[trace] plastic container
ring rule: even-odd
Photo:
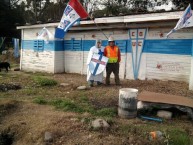
[[[152,140],[159,140],[163,138],[163,133],[160,131],[152,131],[154,132],[150,132],[149,135],[149,139]]]
[[[137,99],[138,91],[137,89],[129,88],[123,88],[119,90],[119,100],[118,111],[118,115],[122,118],[135,118],[137,115]]]

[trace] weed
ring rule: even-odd
[[[42,86],[53,86],[57,85],[57,81],[55,81],[55,80],[42,77],[34,77],[35,82],[39,85]]]
[[[47,101],[42,97],[38,97],[34,99],[33,102],[39,104],[43,104],[41,105],[47,104]]]
[[[31,88],[27,88],[23,90],[23,93],[27,95],[37,95],[38,93],[37,89]]]
[[[71,111],[81,113],[87,112],[95,116],[108,117],[115,117],[117,113],[116,109],[114,108],[104,108],[99,110],[95,110],[93,106],[91,106],[88,102],[88,98],[86,97],[81,97],[79,102],[70,100],[69,99],[63,100],[53,100],[49,103],[59,109],[62,109],[64,111]]]
[[[80,99],[81,102],[84,103],[88,103],[89,101],[88,97],[84,96],[81,96]]]
[[[172,145],[190,145],[190,139],[187,133],[184,132],[180,130],[172,130],[167,133],[171,136],[170,137],[169,144]]]
[[[107,117],[115,117],[117,114],[117,109],[113,108],[103,108],[101,109],[96,111],[96,115],[98,116]]]
[[[70,100],[55,100],[50,103],[56,107],[56,108],[61,109],[64,111],[71,111],[80,113],[84,112],[83,108],[82,108],[77,104],[79,103],[76,103]]]

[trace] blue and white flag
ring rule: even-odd
[[[83,18],[87,18],[88,16],[87,12],[86,12],[81,4],[78,0],[70,0],[67,6],[64,11],[62,18],[57,28],[56,29],[55,34],[55,38],[58,38],[63,39],[68,29],[74,24],[82,18],[83,20]]]
[[[108,60],[108,58],[104,56],[101,54],[102,55],[97,54],[93,54],[93,55],[89,64],[89,70],[91,73],[91,74],[95,76],[96,75],[97,75],[101,73],[105,70]]]
[[[165,36],[168,38],[170,34],[174,32],[179,29],[187,27],[189,27],[193,26],[193,17],[191,8],[190,3],[189,5],[184,12],[182,16],[177,23],[174,29],[173,29]]]
[[[14,48],[14,56],[15,58],[19,57],[19,39],[15,38],[13,38]]]

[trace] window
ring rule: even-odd
[[[44,50],[44,40],[35,40],[34,43],[34,51],[37,52],[43,52]]]

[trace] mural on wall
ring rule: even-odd
[[[147,29],[129,29],[129,40],[132,40],[130,41],[131,43],[132,62],[134,76],[134,79],[138,79],[138,74],[139,72],[141,59],[143,50],[144,42],[146,35]]]
[[[166,72],[179,72],[185,69],[184,68],[179,62],[157,62],[157,67],[156,67],[159,71]]]

